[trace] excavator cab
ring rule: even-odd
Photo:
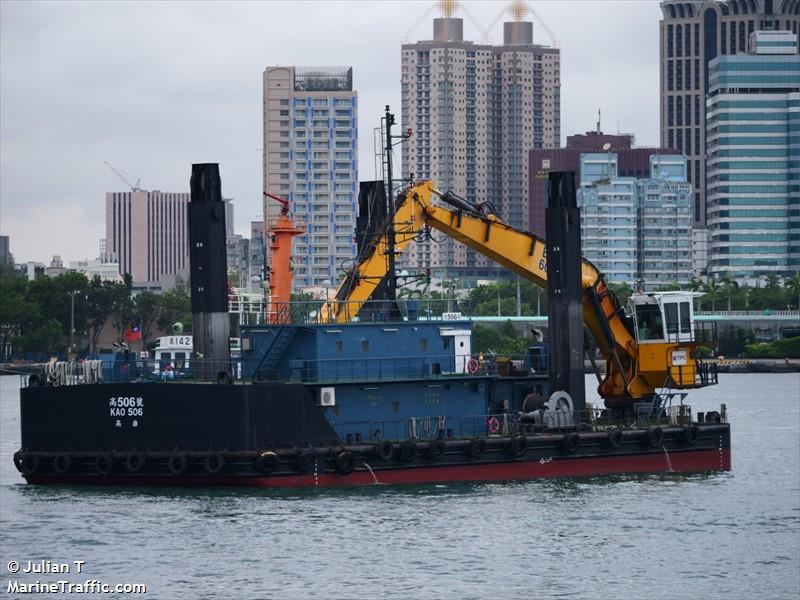
[[[693,312],[693,298],[698,294],[690,292],[673,291],[667,292],[641,293],[632,295],[628,302],[628,315],[633,318],[635,327],[636,339],[639,344],[668,343],[691,343],[695,341],[695,330]]]
[[[632,295],[627,304],[626,313],[632,321],[639,350],[638,365],[638,376],[646,381],[649,386],[656,388],[667,386],[681,388],[700,387],[716,382],[715,374],[710,373],[710,366],[695,359],[694,350],[698,344],[693,313],[693,299],[698,293],[679,291],[664,292],[642,293]]]

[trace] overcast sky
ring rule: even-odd
[[[249,221],[261,218],[262,71],[268,65],[352,65],[359,98],[360,180],[374,178],[373,132],[387,103],[400,112],[400,44],[432,38],[433,1],[185,2],[18,2],[0,0],[0,234],[11,236],[11,249],[17,261],[35,260],[48,263],[55,253],[67,261],[98,256],[98,240],[104,236],[104,192],[128,189],[102,162],[109,161],[145,189],[187,193],[192,162],[220,162],[223,194],[235,199],[235,231],[249,235]],[[634,133],[638,145],[658,145],[658,24],[661,14],[657,0],[604,1],[555,0],[529,3],[546,27],[533,18],[535,43],[560,45],[561,53],[562,137],[594,128],[600,106],[604,131]],[[465,39],[479,41],[487,28],[489,43],[502,44],[502,18],[490,28],[509,2],[478,0],[464,2]]]

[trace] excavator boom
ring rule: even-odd
[[[394,217],[395,252],[401,252],[429,225],[542,287],[547,287],[547,261],[545,240],[529,232],[522,231],[502,222],[498,217],[480,205],[473,205],[453,194],[437,192],[432,181],[425,181],[409,187],[396,204]],[[598,391],[608,404],[618,399],[620,403],[628,403],[630,399],[652,396],[655,387],[663,384],[669,372],[658,382],[659,373],[651,378],[638,371],[640,350],[632,322],[624,313],[612,291],[607,287],[600,272],[590,261],[583,259],[581,269],[584,321],[594,338],[601,353],[607,359],[607,369]],[[341,284],[333,300],[324,306],[321,314],[323,321],[345,322],[353,318],[388,273],[388,243],[386,235],[381,235],[372,243]],[[439,197],[449,207],[433,204],[434,196]]]

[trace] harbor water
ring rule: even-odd
[[[720,385],[691,393],[689,401],[695,412],[717,410],[725,402],[732,425],[732,472],[701,475],[657,475],[548,480],[501,484],[462,484],[289,491],[226,489],[104,488],[27,486],[12,464],[12,455],[20,446],[18,377],[0,377],[0,599],[38,595],[13,593],[13,583],[98,581],[108,584],[146,584],[147,593],[130,595],[145,598],[321,598],[612,598],[797,599],[800,595],[800,374],[733,374],[720,376]],[[71,572],[9,573],[12,561],[25,570],[30,560],[45,570],[66,562]]]

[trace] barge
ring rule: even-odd
[[[383,182],[362,185],[361,212],[373,217],[359,228],[359,255],[333,297],[310,303],[291,302],[290,239],[303,232],[289,218],[287,201],[272,228],[270,297],[263,324],[240,327],[240,356],[229,356],[224,230],[219,174],[216,165],[193,166],[190,223],[194,355],[171,361],[169,379],[155,359],[136,357],[97,369],[62,363],[25,378],[21,393],[22,445],[13,460],[29,484],[58,484],[310,487],[467,481],[504,481],[563,476],[591,476],[624,473],[692,473],[731,470],[731,437],[724,404],[719,411],[693,413],[685,391],[716,383],[715,365],[695,357],[695,350],[709,340],[693,320],[691,292],[639,293],[622,307],[592,263],[580,259],[580,230],[572,174],[551,173],[547,241],[502,223],[488,204],[473,204],[451,193],[439,193],[431,182],[414,182],[398,196],[382,194]],[[432,226],[549,290],[550,341],[532,344],[523,357],[502,357],[472,352],[472,322],[446,304],[396,299],[395,255]],[[585,402],[583,355],[593,361],[598,353],[607,365],[596,373],[602,408]],[[583,344],[584,323],[595,345]]]

